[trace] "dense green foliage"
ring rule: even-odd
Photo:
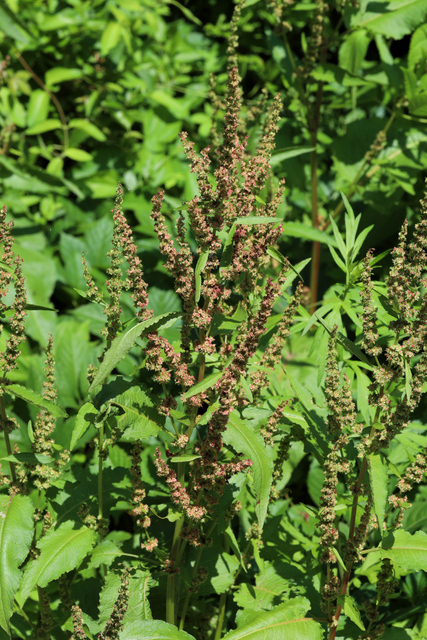
[[[8,248],[9,226],[1,219],[2,263],[1,414],[0,577],[0,638],[221,638],[287,639],[427,638],[427,531],[425,366],[426,201],[412,244],[400,230],[405,217],[412,227],[418,222],[427,162],[427,7],[425,0],[307,2],[248,0],[231,22],[234,4],[207,0],[0,0],[0,151],[1,201],[13,221],[14,253],[21,257],[26,294]],[[233,68],[237,64],[243,91],[242,105]],[[130,227],[140,263],[126,238]],[[142,266],[144,285],[134,275]]]

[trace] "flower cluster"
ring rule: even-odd
[[[372,268],[370,265],[372,258],[372,250],[369,250],[363,262],[363,268],[361,276],[362,290],[362,299],[363,313],[361,317],[363,328],[363,339],[361,345],[370,356],[378,356],[383,350],[377,345],[378,335],[376,330],[377,314],[377,308],[373,305],[372,294],[374,285],[371,279]]]

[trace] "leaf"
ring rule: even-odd
[[[103,30],[100,43],[101,47],[101,55],[105,56],[114,48],[118,45],[122,31],[121,25],[117,22],[109,22]]]
[[[209,250],[204,250],[206,251],[202,252],[198,259],[195,270],[195,302],[198,303],[200,299],[201,283],[201,273],[204,269],[206,265],[209,255]]]
[[[312,619],[304,617],[310,607],[308,599],[301,597],[297,597],[292,599],[285,603],[279,605],[270,611],[265,612],[261,612],[256,616],[250,618],[248,622],[223,636],[223,640],[322,640],[324,636],[323,630],[320,624]]]
[[[368,11],[362,14],[360,11],[356,20],[358,25],[374,33],[378,33],[398,41],[415,30],[414,29],[423,23],[427,14],[427,3],[423,0],[392,0],[389,2],[382,2],[370,3],[374,9],[381,8],[382,12]]]
[[[237,605],[243,609],[262,610],[270,609],[288,597],[291,589],[289,578],[282,576],[283,568],[278,564],[274,564],[266,562],[262,571],[256,575],[255,582],[255,586],[245,583],[241,584],[235,594],[234,599]]]
[[[70,120],[69,125],[68,123],[69,128],[76,128],[84,132],[89,136],[101,142],[106,140],[105,134],[96,126],[87,120],[78,118]]]
[[[339,66],[354,75],[358,74],[368,49],[369,44],[371,40],[371,36],[363,29],[357,29],[350,34],[344,41],[339,50]]]
[[[17,384],[7,385],[7,391],[10,392],[29,403],[47,411],[57,418],[62,417],[67,417],[68,415],[62,407],[46,399],[29,388]]]
[[[194,460],[202,457],[200,455],[192,454],[186,454],[188,455],[174,456],[170,458],[169,457],[169,461],[173,463],[190,462]]]
[[[133,628],[139,629],[142,620],[147,620],[152,619],[152,615],[148,598],[150,589],[156,585],[156,581],[153,579],[148,571],[137,570],[130,578],[129,589],[129,597],[128,606],[123,621],[124,626],[128,633]]]
[[[350,595],[346,595],[344,596],[338,596],[337,601],[343,608],[344,614],[349,617],[352,622],[357,625],[360,629],[365,630],[365,627],[360,617],[360,613],[354,600]]]
[[[83,70],[76,68],[54,67],[53,69],[49,69],[45,75],[45,83],[49,88],[56,84],[57,84],[83,77]]]
[[[24,574],[21,587],[21,599],[23,604],[27,599],[36,586],[45,587],[53,580],[78,567],[91,550],[95,539],[95,532],[84,526],[78,529],[73,529],[74,523],[68,520],[57,529],[48,531],[43,538],[38,541],[37,546],[41,551],[40,556],[29,563]]]
[[[33,464],[33,465],[42,464],[48,464],[54,461],[54,458],[51,457],[44,454],[25,452],[19,453],[11,454],[5,457],[0,458],[1,460],[18,463]]]
[[[29,128],[44,122],[48,116],[50,101],[50,97],[48,93],[41,89],[34,89],[31,93],[27,111],[27,125]]]
[[[165,418],[159,411],[159,401],[157,397],[151,396],[139,386],[134,384],[129,387],[109,401],[118,406],[124,411],[124,415],[117,417],[117,422],[119,429],[124,430],[123,439],[127,441],[132,441],[149,438],[151,436],[156,436],[159,431],[165,425]],[[119,380],[117,379],[110,383],[112,389],[116,388]],[[123,385],[130,385],[127,382],[123,381]]]
[[[201,381],[197,383],[182,395],[181,398],[184,400],[204,391],[214,386],[219,379],[223,376],[223,371],[215,373],[213,373],[207,376]]]
[[[98,567],[102,564],[108,566],[110,566],[115,559],[124,554],[121,550],[113,541],[109,540],[102,540],[93,550],[89,563],[88,568],[94,568]]]
[[[193,636],[173,625],[160,620],[143,620],[139,619],[125,625],[124,629],[120,634],[120,640],[196,640]]]
[[[337,331],[336,336],[337,343],[341,344],[345,349],[354,355],[360,360],[366,364],[370,365],[371,364],[368,359],[358,346],[341,333]],[[319,315],[318,320],[330,335],[332,333],[332,329],[328,325]]]
[[[374,511],[377,518],[380,533],[382,536],[383,530],[383,524],[385,520],[385,516],[388,494],[388,483],[387,464],[383,457],[379,454],[368,454],[368,466],[370,483],[374,505]]]
[[[92,418],[96,417],[98,411],[92,403],[88,402],[83,405],[79,410],[75,421],[70,444],[70,451],[72,451],[80,438],[84,435],[87,430],[92,422],[92,420],[88,419],[89,415]]]
[[[32,35],[25,29],[16,16],[9,8],[5,2],[0,5],[0,18],[1,30],[8,36],[14,40],[27,44],[33,39]]]
[[[34,523],[33,518],[34,508],[30,497],[15,494],[14,496],[0,495],[0,616],[0,627],[10,634],[9,620],[13,612],[13,602],[20,583],[21,573],[19,567],[25,559],[29,551],[33,537]]]
[[[272,478],[272,463],[266,451],[265,445],[262,437],[254,433],[251,429],[238,415],[234,410],[230,415],[227,429],[223,435],[224,442],[230,446],[236,451],[248,457],[252,462],[251,472],[254,478],[254,489],[256,494],[257,502],[255,509],[259,526],[263,527],[267,512]]]
[[[288,236],[306,239],[307,240],[321,242],[335,247],[337,244],[335,239],[327,233],[316,228],[303,223],[293,222],[285,222],[283,225],[283,232],[284,236]]]
[[[408,68],[413,71],[415,67],[418,63],[421,63],[427,59],[427,25],[425,24],[419,27],[412,35],[409,49],[408,58]]]
[[[282,162],[291,158],[314,151],[314,147],[301,146],[296,147],[292,147],[278,152],[272,156],[269,163],[272,168],[276,167],[278,165]]]
[[[87,162],[92,160],[93,156],[89,153],[81,149],[73,148],[67,148],[62,155],[76,161],[81,162]]]
[[[407,572],[427,571],[427,534],[421,531],[412,535],[408,532],[401,529],[398,530],[384,538],[381,545],[380,550],[382,558],[389,558]]]
[[[244,217],[239,217],[235,219],[233,224],[246,226],[249,225],[255,225],[271,223],[278,223],[282,222],[280,218],[275,217],[261,216],[246,216]]]
[[[147,320],[139,323],[126,332],[115,338],[110,348],[106,353],[97,373],[89,389],[90,394],[98,385],[102,384],[110,373],[127,354],[144,331],[155,331],[162,327],[164,327],[181,316],[181,312],[170,312]]]

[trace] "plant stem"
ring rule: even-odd
[[[176,587],[176,571],[175,564],[179,555],[181,539],[180,540],[180,535],[184,522],[184,515],[176,521],[170,557],[170,568],[171,572],[168,576],[167,582],[166,599],[166,622],[176,625],[176,618],[175,603],[176,595],[175,591]],[[185,477],[185,463],[178,463],[178,469],[177,478],[181,485],[183,485]]]
[[[41,88],[48,94],[55,105],[58,111],[61,121],[63,127],[64,139],[64,149],[67,149],[69,145],[69,141],[68,126],[64,111],[60,103],[56,97],[46,86],[43,82],[32,69],[25,60],[20,53],[17,53],[17,57],[22,66],[27,70]]]
[[[320,113],[323,89],[323,83],[319,83],[316,96],[316,102],[314,110],[314,114],[311,123],[311,145],[314,149],[311,153],[311,199],[312,223],[314,228],[319,228],[318,203],[318,160],[317,139],[320,117]],[[319,275],[320,253],[320,242],[314,241],[312,247],[311,273],[310,280],[310,313],[313,314],[317,300]]]

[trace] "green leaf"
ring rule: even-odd
[[[201,281],[201,273],[204,269],[206,265],[209,255],[209,249],[202,252],[198,259],[195,270],[195,302],[198,303],[200,299]]]
[[[259,526],[263,527],[267,512],[272,478],[272,463],[266,451],[265,445],[261,436],[254,433],[248,425],[241,420],[237,412],[233,411],[230,415],[226,431],[223,435],[224,442],[230,446],[236,451],[248,457],[252,462],[251,472],[254,478],[254,485],[257,501],[255,509]]]
[[[313,147],[300,146],[296,147],[292,147],[278,152],[272,156],[269,164],[273,168],[280,164],[282,162],[291,158],[308,153],[314,151]]]
[[[371,40],[371,36],[363,29],[359,29],[352,32],[344,41],[339,50],[339,66],[354,75],[358,74],[366,55],[369,44]]]
[[[73,148],[67,148],[62,155],[76,161],[81,162],[85,162],[90,161],[94,158],[91,154],[81,149]]]
[[[94,405],[89,402],[83,405],[79,410],[75,421],[70,444],[70,451],[72,451],[80,438],[84,435],[87,430],[92,423],[98,412]]]
[[[382,558],[389,558],[407,572],[427,571],[427,534],[421,531],[412,535],[406,531],[399,529],[384,538],[381,545],[380,550]]]
[[[132,441],[149,438],[151,436],[156,436],[159,431],[165,425],[165,417],[159,411],[159,402],[158,398],[150,396],[147,392],[137,385],[131,385],[121,393],[109,401],[122,409],[124,414],[116,418],[118,426],[121,430],[125,430],[122,438],[127,441]],[[110,383],[113,390],[117,385],[118,380]],[[123,381],[123,384],[130,384]]]
[[[297,597],[277,606],[270,611],[262,612],[255,616],[251,616],[248,622],[223,636],[223,640],[268,640],[303,640],[322,640],[324,636],[323,630],[321,625],[310,618],[305,618],[305,614],[309,611],[310,603],[305,597]]]
[[[239,217],[235,219],[233,224],[238,225],[245,225],[243,226],[251,225],[255,225],[271,223],[278,223],[282,222],[280,218],[275,217],[261,216],[247,216],[245,217]]]
[[[89,389],[90,394],[98,385],[102,384],[110,373],[127,354],[134,345],[137,340],[146,330],[155,331],[163,327],[168,326],[181,316],[181,312],[170,312],[147,320],[139,323],[123,334],[116,337],[110,348],[106,353],[97,373]]]
[[[200,455],[190,454],[187,455],[175,456],[169,458],[170,463],[171,462],[176,463],[186,462],[190,462],[201,457]]]
[[[410,70],[414,70],[415,66],[420,63],[423,63],[427,58],[427,25],[425,24],[419,27],[412,35],[409,49],[408,58],[408,67]]]
[[[369,3],[368,6],[368,11],[359,13],[354,21],[360,26],[374,33],[378,33],[390,38],[398,40],[413,32],[413,30],[424,22],[427,15],[427,3],[423,0],[392,0],[389,2],[371,3],[373,9],[382,8],[381,12],[373,11],[369,11]]]
[[[386,462],[381,454],[368,454],[368,466],[370,483],[374,506],[374,510],[378,523],[379,531],[382,537],[383,531],[383,524],[385,520],[385,515],[388,496],[388,481],[387,466]]]
[[[48,93],[41,89],[36,89],[31,92],[30,98],[27,110],[27,126],[30,128],[44,122],[48,115],[50,101],[50,97]]]
[[[25,130],[25,134],[28,136],[34,136],[40,133],[46,133],[46,131],[52,131],[55,129],[62,129],[62,122],[57,118],[52,118],[45,120]]]
[[[288,579],[281,574],[281,567],[266,561],[262,570],[256,575],[255,582],[255,586],[245,583],[240,585],[234,596],[234,600],[239,607],[245,609],[251,609],[255,611],[270,609],[279,601],[287,599],[291,587]]]
[[[75,128],[85,133],[89,136],[101,142],[106,140],[105,134],[96,126],[87,120],[78,118],[70,120],[68,125],[70,129]]]
[[[337,331],[336,336],[337,343],[338,343],[364,363],[369,365],[371,364],[368,359],[365,355],[356,344],[349,339],[341,333]],[[318,320],[330,335],[332,333],[332,329],[322,318],[318,316]]]
[[[32,35],[25,29],[16,16],[9,8],[4,1],[0,7],[0,18],[1,30],[12,39],[22,43],[27,44],[33,39]]]
[[[0,496],[0,606],[0,627],[10,634],[9,620],[13,612],[13,606],[14,598],[20,584],[21,574],[19,567],[25,559],[29,551],[33,537],[34,523],[33,518],[34,508],[30,497],[15,494],[14,496],[4,495]]]
[[[17,384],[7,385],[7,392],[13,394],[31,404],[47,411],[57,418],[62,417],[67,417],[68,415],[62,407],[46,399],[29,388]]]
[[[343,608],[344,614],[349,617],[352,622],[361,629],[365,631],[365,627],[360,617],[360,613],[354,600],[351,596],[347,595],[343,596],[338,596],[337,601]]]
[[[181,631],[175,626],[160,620],[142,620],[140,619],[124,625],[124,629],[120,634],[120,640],[196,640],[193,636],[182,630]]]
[[[42,464],[48,464],[54,461],[54,458],[51,457],[44,454],[25,452],[21,453],[17,453],[11,454],[5,457],[0,458],[1,460],[18,463],[33,464],[33,465]]]
[[[293,222],[283,223],[283,233],[285,237],[287,236],[301,238],[312,241],[316,241],[337,247],[337,242],[333,237],[327,233],[316,228],[303,223]]]
[[[216,372],[218,373],[213,373],[207,376],[201,381],[192,387],[181,396],[183,400],[184,400],[204,391],[214,386],[219,379],[223,376],[223,372]]]
[[[101,47],[101,55],[105,56],[114,48],[118,45],[122,33],[122,29],[121,25],[117,22],[109,22],[103,30],[100,43]]]
[[[172,4],[180,9],[182,12],[186,17],[188,19],[196,24],[200,26],[202,25],[202,22],[186,7],[176,0],[166,0],[166,4]]]
[[[111,540],[102,540],[93,550],[89,564],[89,568],[94,568],[98,567],[102,564],[109,567],[117,557],[118,557],[124,554],[118,546]]]
[[[74,523],[68,520],[56,530],[50,530],[38,541],[37,546],[41,551],[40,556],[29,563],[24,574],[21,587],[21,599],[23,604],[36,586],[45,587],[53,580],[78,567],[91,550],[95,539],[95,532],[84,526],[78,529],[73,529]]]
[[[138,633],[142,621],[152,619],[152,615],[148,598],[150,589],[157,584],[148,571],[136,570],[130,578],[129,591],[130,592],[127,610],[124,617],[123,621],[125,632],[129,637],[133,630]],[[120,634],[122,640],[124,636]]]
[[[49,69],[45,75],[45,83],[49,88],[56,84],[57,84],[83,77],[83,70],[76,68],[54,67],[53,69]]]

